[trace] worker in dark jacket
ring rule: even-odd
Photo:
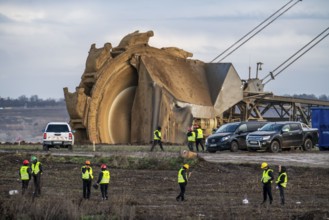
[[[32,156],[31,159],[32,162],[31,167],[31,173],[33,178],[34,186],[34,190],[33,195],[37,197],[41,195],[41,175],[43,171],[42,164],[38,160],[36,157],[37,156]]]
[[[277,187],[279,190],[280,191],[281,205],[284,205],[285,203],[284,189],[286,188],[288,179],[286,171],[286,168],[283,166],[279,166],[279,175],[276,182],[277,186]]]
[[[204,151],[203,138],[203,131],[199,125],[197,125],[195,130],[196,136],[196,150],[199,151],[199,146],[198,148],[199,144],[200,144],[202,148],[202,151]]]
[[[161,128],[159,125],[158,127],[154,132],[153,139],[153,143],[151,149],[152,152],[154,148],[157,144],[158,144],[163,152],[164,150],[162,144]]]
[[[184,164],[182,168],[178,171],[178,183],[180,187],[180,193],[176,198],[176,199],[178,202],[181,198],[181,201],[184,201],[186,199],[184,198],[186,186],[188,181],[188,177],[190,177],[191,172],[188,176],[189,164]]]
[[[189,127],[187,134],[188,143],[188,147],[190,151],[194,151],[193,150],[194,147],[193,147],[196,141],[196,133],[190,128]]]
[[[29,182],[31,178],[31,168],[27,165],[29,165],[29,161],[24,159],[23,164],[20,168],[19,175],[22,182],[22,195],[26,193],[25,192],[28,188]]]
[[[263,171],[261,181],[263,185],[263,200],[262,204],[264,204],[265,203],[267,199],[267,195],[268,195],[270,202],[271,205],[273,200],[272,193],[271,184],[274,179],[273,174],[273,170],[269,168],[268,164],[265,162],[264,161],[261,165],[261,169],[263,169]]]
[[[91,188],[92,181],[94,177],[93,176],[93,171],[91,166],[91,162],[88,160],[86,160],[85,163],[85,165],[81,167],[82,178],[83,186],[83,197],[84,199],[88,199],[90,198]]]
[[[96,184],[99,185],[100,185],[100,189],[102,196],[102,200],[108,200],[108,187],[110,180],[110,172],[111,171],[107,170],[107,166],[104,164],[102,164],[101,167],[101,172],[99,174],[98,180]]]

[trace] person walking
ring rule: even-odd
[[[262,204],[265,204],[268,195],[270,203],[271,205],[273,200],[272,193],[272,188],[271,184],[274,178],[273,175],[273,170],[269,168],[268,164],[265,162],[264,161],[261,165],[261,169],[263,169],[263,171],[261,181],[263,185],[263,200]]]
[[[196,133],[190,128],[189,127],[187,134],[188,143],[188,147],[190,151],[194,151],[193,150],[194,147],[193,147],[196,141]]]
[[[179,201],[181,198],[181,201],[185,201],[184,194],[185,196],[185,191],[188,180],[188,177],[190,177],[191,173],[190,172],[188,176],[189,165],[190,164],[184,164],[180,169],[178,172],[178,182],[180,189],[180,194],[176,197],[176,201]]]
[[[93,172],[90,161],[88,160],[86,160],[85,163],[85,165],[81,167],[82,178],[83,186],[83,198],[85,199],[89,199],[90,197],[91,192],[91,188],[93,177]]]
[[[32,162],[31,167],[31,171],[33,179],[34,185],[34,190],[33,194],[35,197],[39,197],[41,194],[41,176],[43,172],[43,170],[41,162],[39,162],[36,156],[32,156],[31,159]]]
[[[20,168],[19,175],[22,182],[22,195],[24,195],[26,190],[28,189],[29,182],[31,178],[31,168],[27,165],[29,165],[29,161],[24,159],[23,164]]]
[[[108,188],[110,180],[110,172],[105,164],[102,164],[101,167],[101,172],[99,174],[98,178],[97,185],[100,185],[100,189],[102,197],[102,200],[108,200]]]
[[[154,148],[157,145],[159,145],[162,151],[164,151],[162,144],[161,128],[159,125],[156,130],[154,132],[153,143],[151,149],[152,152]]]
[[[197,125],[196,128],[195,132],[196,134],[196,150],[199,151],[199,146],[198,148],[199,144],[200,144],[202,148],[202,151],[204,151],[203,138],[203,131],[199,125]]]
[[[288,180],[288,177],[286,171],[286,167],[280,165],[279,168],[279,175],[276,182],[277,186],[278,190],[279,188],[280,193],[281,205],[284,205],[285,203],[284,189],[286,188]]]

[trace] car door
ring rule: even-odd
[[[293,141],[292,138],[293,138],[292,135],[291,131],[290,126],[291,125],[287,124],[283,126],[281,130],[282,142],[282,144],[281,142],[283,148],[285,148],[290,147]]]
[[[292,138],[292,142],[291,145],[294,146],[298,146],[302,145],[303,137],[303,131],[301,125],[297,123],[293,123],[291,124],[290,125],[291,130],[292,136],[291,134]]]
[[[246,149],[246,137],[248,133],[247,130],[247,124],[241,124],[237,130],[236,133],[236,138],[238,142],[240,150],[241,149]]]

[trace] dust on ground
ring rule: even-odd
[[[42,176],[42,196],[32,200],[32,182],[30,182],[28,194],[9,196],[8,191],[14,189],[20,190],[20,182],[18,178],[18,172],[21,162],[30,154],[20,153],[0,153],[0,158],[2,162],[2,170],[0,174],[0,210],[1,218],[16,218],[17,214],[26,212],[25,219],[33,219],[38,211],[51,220],[52,213],[58,212],[59,217],[73,219],[78,219],[82,216],[95,216],[99,219],[115,218],[120,219],[329,219],[329,167],[320,167],[287,165],[287,171],[289,179],[288,186],[286,190],[286,206],[281,206],[279,200],[279,193],[273,185],[274,204],[261,205],[262,199],[262,190],[260,182],[261,172],[258,161],[250,164],[247,159],[238,163],[233,163],[226,161],[219,163],[209,162],[202,160],[195,166],[191,168],[192,175],[187,186],[186,196],[187,202],[177,202],[175,198],[179,192],[177,181],[178,166],[176,170],[157,170],[111,169],[111,181],[109,189],[109,201],[101,201],[100,191],[92,189],[91,200],[82,200],[82,185],[80,173],[81,164],[66,162],[54,162],[51,157],[43,156],[44,172]],[[228,153],[209,155],[213,157],[242,157],[241,153],[234,155]],[[95,176],[100,172],[99,164],[93,164]],[[246,197],[250,204],[243,204],[242,200]],[[276,178],[278,170],[273,166]],[[157,156],[162,153],[152,153]],[[106,156],[102,162],[106,163]],[[282,163],[278,161],[272,164]],[[303,154],[307,156],[312,154]]]

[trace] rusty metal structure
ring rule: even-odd
[[[308,124],[310,117],[310,107],[315,106],[329,106],[329,102],[313,100],[297,99],[286,97],[276,96],[269,92],[264,92],[264,85],[258,77],[241,80],[232,63],[205,63],[199,60],[190,59],[193,54],[175,47],[163,48],[156,48],[149,45],[149,38],[154,36],[153,30],[143,33],[136,31],[124,37],[117,47],[112,47],[111,43],[106,43],[101,49],[92,44],[86,62],[85,70],[75,92],[69,92],[67,88],[63,88],[71,125],[76,132],[75,136],[76,142],[88,142],[114,144],[138,143],[142,144],[149,143],[152,139],[153,131],[158,125],[162,125],[163,141],[166,142],[180,144],[186,142],[186,129],[194,124],[200,124],[206,135],[211,133],[213,129],[226,122],[242,120],[300,120]]]

